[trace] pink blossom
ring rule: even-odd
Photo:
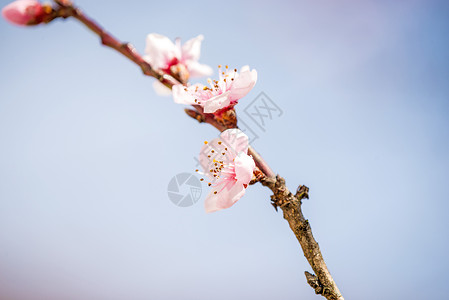
[[[229,129],[222,132],[219,138],[215,139],[210,142],[205,142],[205,145],[201,149],[199,161],[204,171],[210,180],[209,185],[212,189],[205,201],[205,208],[208,213],[231,207],[235,203],[243,196],[250,181],[251,181],[255,167],[255,163],[252,157],[247,154],[248,150],[248,138],[243,132],[238,129]]]
[[[199,63],[198,61],[200,57],[201,49],[201,43],[204,37],[201,35],[191,39],[181,45],[180,39],[176,39],[174,44],[168,37],[154,33],[147,35],[146,47],[144,59],[154,68],[165,72],[165,73],[173,75],[179,79],[187,81],[188,77],[199,77],[211,75],[213,71],[209,66]],[[157,94],[171,94],[170,90],[157,81],[154,84]]]
[[[2,9],[2,16],[8,21],[13,24],[22,26],[27,25],[36,24],[40,22],[40,18],[44,15],[44,10],[42,6],[38,1],[32,0],[19,0],[11,3],[6,6]]]
[[[182,85],[176,85],[172,87],[174,100],[177,103],[195,105],[201,105],[206,113],[215,113],[215,114],[233,107],[238,101],[240,99],[249,93],[256,83],[257,79],[257,73],[256,69],[250,70],[249,66],[242,67],[239,74],[236,69],[230,71],[226,65],[226,72],[221,72],[221,65],[220,70],[219,80],[208,80],[210,87],[201,84],[197,84],[186,87]]]

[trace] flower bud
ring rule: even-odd
[[[190,75],[188,70],[184,64],[179,63],[171,66],[170,66],[169,70],[169,74],[173,76],[175,78],[179,80],[181,81],[179,82],[186,83],[188,80]]]
[[[43,7],[38,1],[32,0],[18,0],[9,4],[2,9],[2,16],[8,21],[13,24],[22,26],[29,25],[35,25],[41,23],[42,19],[45,14]]]

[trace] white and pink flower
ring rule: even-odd
[[[205,208],[208,213],[231,207],[235,203],[244,195],[247,187],[252,178],[255,167],[255,163],[252,157],[247,154],[248,150],[248,138],[240,129],[229,129],[222,132],[219,138],[213,140],[205,143],[201,150],[199,160],[204,172],[210,180],[209,185],[212,189],[205,201]]]
[[[195,77],[210,76],[213,72],[209,66],[198,62],[201,51],[201,43],[204,37],[201,35],[191,39],[181,45],[180,39],[176,39],[174,44],[168,37],[154,33],[147,35],[145,53],[144,58],[153,68],[174,76],[186,81],[190,77]],[[170,90],[159,82],[155,81],[154,87],[159,94],[167,95],[172,94]]]
[[[13,24],[23,26],[36,24],[40,22],[42,17],[45,13],[43,7],[40,2],[33,0],[18,0],[9,4],[2,9],[2,16],[8,21]]]
[[[211,113],[218,114],[231,108],[237,104],[238,100],[247,95],[257,82],[257,73],[256,69],[250,70],[249,66],[244,66],[241,69],[239,74],[236,69],[230,71],[226,65],[226,71],[222,72],[221,70],[221,66],[219,66],[220,70],[219,80],[208,80],[210,86],[205,86],[201,84],[192,85],[187,87],[183,85],[176,85],[172,88],[174,100],[177,103],[192,105],[199,105],[203,107],[205,113]]]

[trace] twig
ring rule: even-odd
[[[55,17],[60,17],[64,18],[71,17],[75,18],[100,37],[102,45],[109,47],[119,52],[136,64],[142,69],[143,74],[156,78],[169,88],[180,83],[175,79],[169,75],[155,70],[143,59],[132,44],[121,42],[111,35],[93,20],[88,17],[78,8],[74,6],[71,1],[67,0],[54,0],[60,7]]]
[[[294,196],[288,189],[283,178],[273,172],[267,163],[254,148],[250,146],[248,152],[253,158],[258,168],[262,171],[264,176],[260,181],[265,186],[269,188],[274,193],[271,197],[272,203],[275,208],[280,207],[283,211],[283,215],[301,245],[304,255],[312,268],[316,275],[314,275],[306,271],[305,273],[307,281],[317,294],[324,296],[327,300],[344,300],[325,263],[318,244],[313,237],[309,221],[304,218],[301,208],[301,200],[308,197],[308,188],[304,186],[299,187],[297,192]],[[122,43],[107,32],[94,21],[87,17],[80,9],[76,7],[68,0],[54,0],[59,6],[59,11],[57,8],[54,18],[61,17],[63,18],[72,17],[79,21],[100,37],[102,44],[111,48],[122,54],[140,67],[145,75],[153,77],[157,79],[170,88],[180,82],[168,75],[152,68],[150,64],[145,61],[130,43]],[[208,123],[217,129],[221,132],[228,128],[211,114],[204,113],[202,107],[195,105],[194,109],[185,109],[187,114],[201,123]]]
[[[304,216],[301,209],[302,199],[309,198],[308,193],[309,189],[305,186],[300,186],[295,196],[288,189],[283,178],[277,175],[275,181],[271,180],[262,180],[261,183],[271,189],[273,193],[271,197],[272,203],[275,208],[279,207],[282,209],[284,218],[288,221],[291,229],[294,233],[302,248],[304,255],[317,276],[305,272],[307,281],[315,291],[316,293],[321,295],[330,300],[344,300],[325,263],[318,244],[314,238],[309,221]],[[314,280],[310,281],[311,276],[314,276]]]

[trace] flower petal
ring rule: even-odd
[[[230,207],[234,204],[244,195],[246,190],[243,185],[244,184],[238,183],[229,183],[229,181],[225,181],[214,187],[208,195],[205,200],[205,209],[207,213],[213,212]],[[215,194],[215,190],[217,193]]]
[[[33,0],[19,0],[11,3],[5,6],[2,10],[2,16],[8,21],[13,24],[22,26],[27,25],[31,21],[36,18],[43,13],[43,9],[41,4],[37,1]]]
[[[229,99],[230,91],[226,92],[211,98],[204,102],[202,102],[202,105],[205,113],[212,113],[216,112],[216,111],[229,106],[230,104],[230,97]]]
[[[206,175],[208,176],[211,182],[215,182],[217,180],[210,171],[215,169],[217,167],[216,163],[221,165],[222,161],[224,165],[228,165],[233,161],[235,157],[235,153],[223,142],[221,138],[217,138],[204,145],[200,151],[199,156],[199,160],[201,167]]]
[[[172,91],[166,86],[159,81],[157,80],[153,82],[153,87],[157,95],[158,94],[160,96],[168,96],[172,95]]]
[[[241,67],[240,72],[245,72],[250,71],[250,69],[249,65],[244,65],[246,66]]]
[[[198,63],[197,61],[188,61],[187,63],[186,61],[187,68],[189,72],[191,77],[198,77],[209,76],[213,74],[213,71],[211,67],[207,65]]]
[[[252,157],[246,154],[247,153],[240,152],[236,158],[235,159],[235,172],[236,176],[235,177],[239,183],[246,184],[247,184],[251,181],[254,169],[255,169],[255,163]]]
[[[239,75],[235,79],[230,89],[231,93],[230,97],[231,101],[236,101],[240,99],[249,93],[249,91],[253,88],[257,81],[257,71],[254,69],[250,70],[248,66],[244,66]]]
[[[204,36],[202,35],[198,35],[198,36],[189,40],[182,45],[181,52],[182,52],[181,57],[182,55],[181,60],[184,62],[190,60],[194,61],[198,61],[200,57],[201,51],[201,43],[204,38]]]
[[[168,64],[176,55],[176,48],[172,41],[168,37],[154,33],[147,35],[145,53],[144,59],[154,68],[157,69],[161,69],[166,68]]]
[[[236,157],[238,153],[242,152],[246,154],[248,152],[248,148],[249,144],[248,136],[239,129],[235,128],[233,129],[228,129],[222,132],[220,136],[220,137],[224,144],[228,146],[228,151],[232,151],[232,155],[234,159]]]
[[[193,96],[191,91],[193,91],[198,87],[199,89],[203,88],[203,85],[199,84],[194,85],[187,87],[181,84],[180,84],[172,86],[172,90],[173,96],[175,103],[191,105],[195,104],[195,97]]]

